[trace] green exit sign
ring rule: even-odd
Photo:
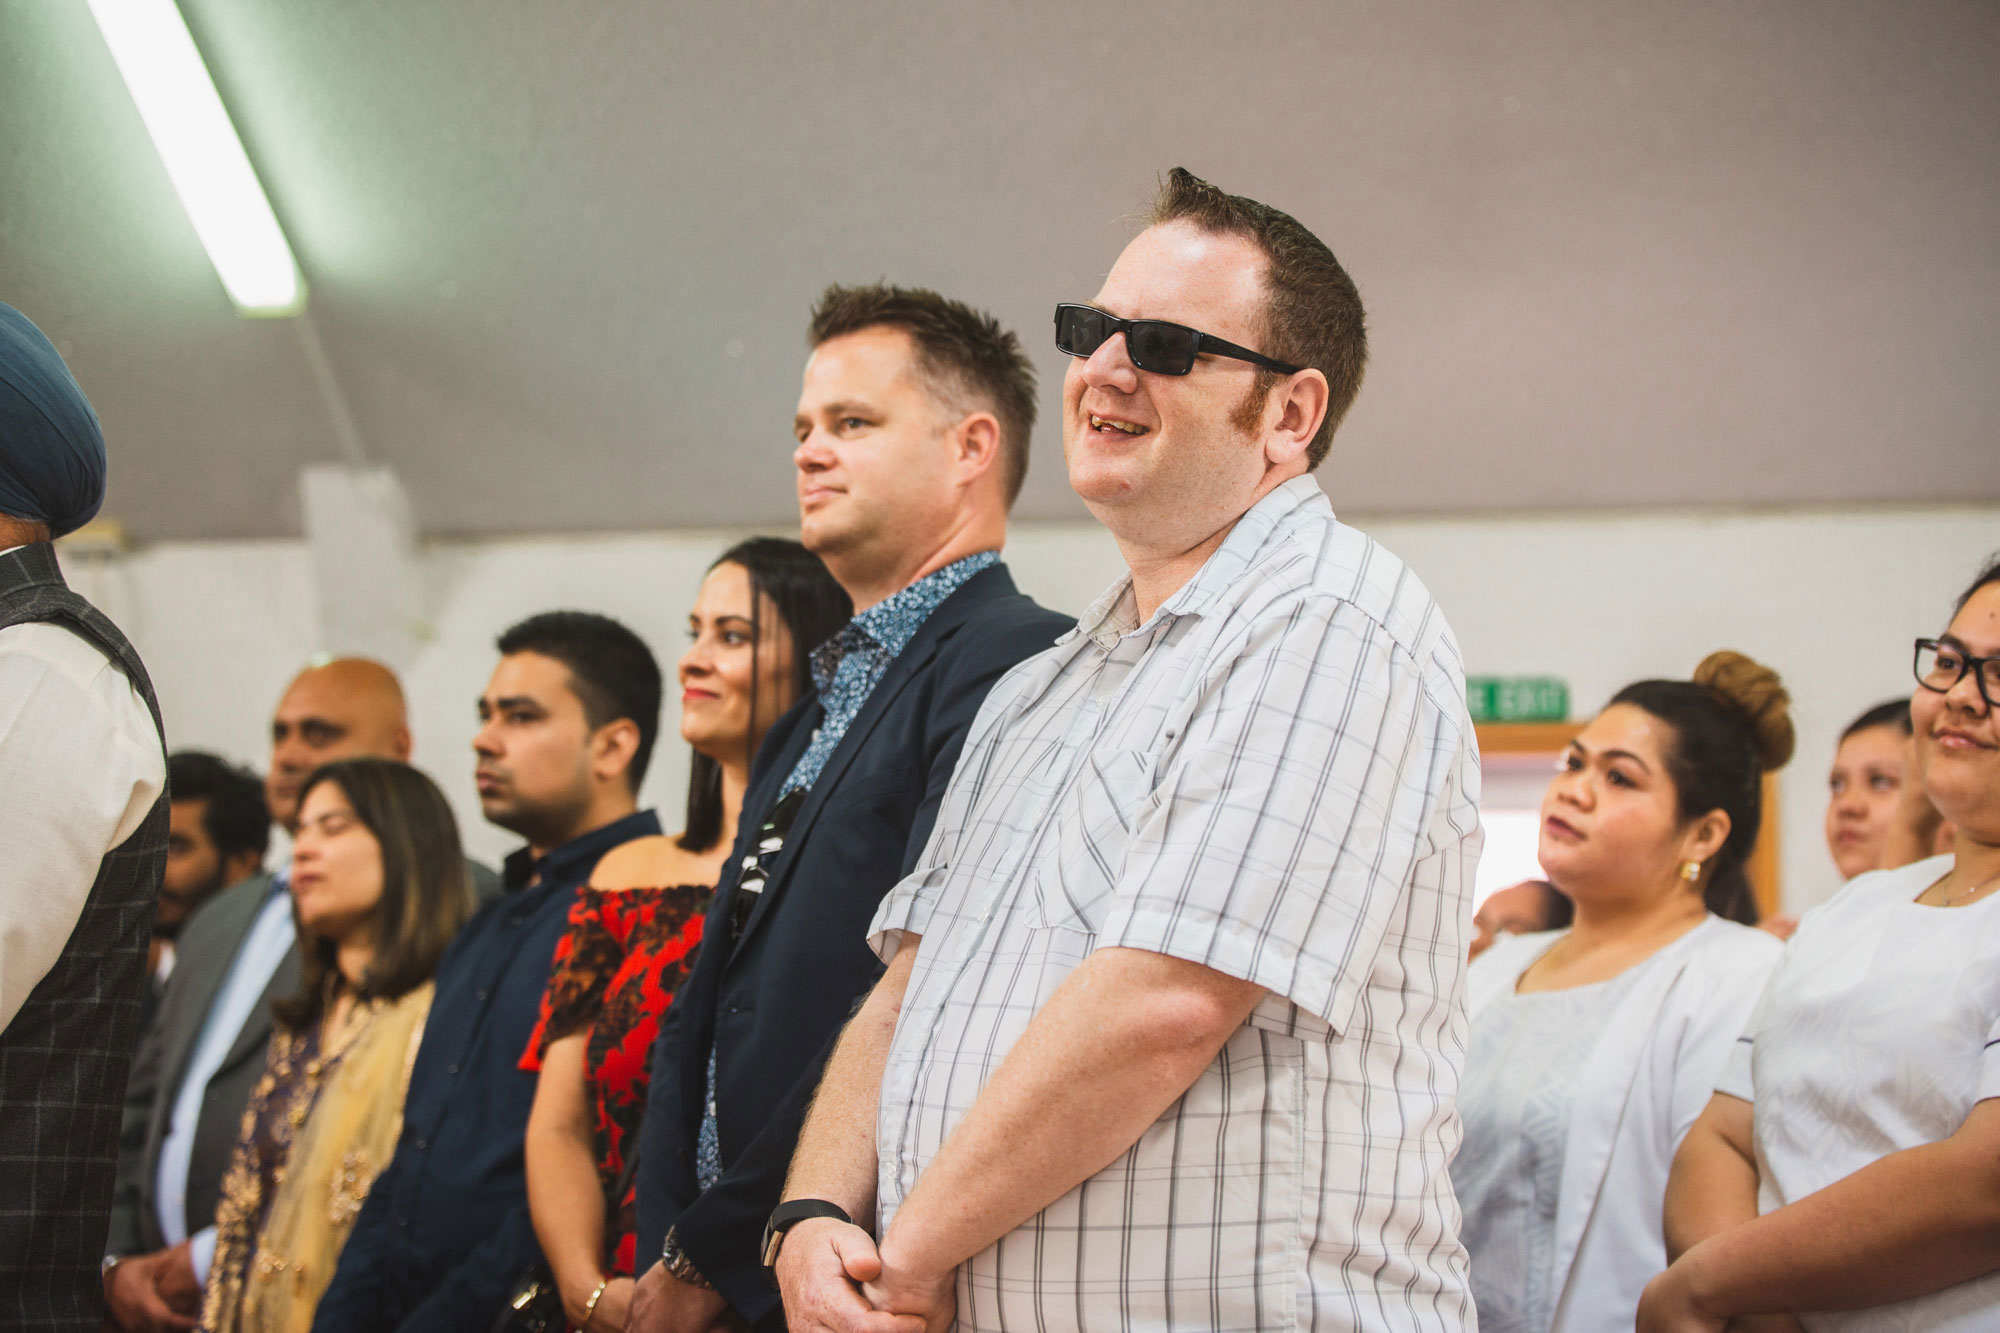
[[[1477,723],[1504,722],[1553,722],[1567,720],[1569,713],[1569,691],[1565,680],[1547,676],[1473,676],[1467,678],[1467,701],[1472,720]]]

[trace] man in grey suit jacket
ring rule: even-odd
[[[127,1090],[117,1180],[104,1271],[106,1302],[117,1326],[132,1333],[191,1327],[213,1246],[213,1219],[244,1106],[262,1067],[273,1024],[269,1002],[298,988],[299,968],[285,873],[261,873],[220,893],[192,916],[181,933],[177,963],[161,998],[157,1021],[138,1051]],[[266,800],[274,821],[290,830],[296,821],[300,785],[316,767],[336,759],[368,755],[407,761],[411,747],[401,687],[387,667],[363,659],[338,659],[306,669],[293,681],[276,709]],[[490,870],[473,867],[482,898],[498,889]]]

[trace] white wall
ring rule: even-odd
[[[1909,640],[1942,627],[1952,598],[2000,541],[2000,507],[1861,511],[1355,520],[1417,569],[1446,611],[1474,673],[1560,675],[1570,682],[1574,707],[1585,714],[1626,681],[1649,675],[1685,675],[1708,650],[1731,646],[1776,666],[1792,688],[1801,745],[1783,785],[1782,864],[1788,904],[1799,908],[1822,900],[1837,884],[1819,834],[1824,777],[1838,730],[1866,705],[1909,690]],[[496,861],[511,839],[481,821],[469,774],[474,701],[492,664],[492,638],[520,616],[559,605],[605,611],[632,625],[671,665],[691,598],[707,563],[740,533],[687,532],[432,544],[422,555],[431,633],[406,674],[419,762],[446,788],[475,853]],[[70,568],[78,586],[125,625],[153,672],[174,745],[211,748],[262,768],[268,711],[291,674],[317,649],[311,576],[302,542],[241,542],[156,545],[104,567]],[[1028,525],[1017,529],[1006,555],[1022,587],[1049,605],[1075,614],[1123,568],[1107,535],[1092,525]],[[687,754],[672,738],[678,693],[670,687],[664,739],[644,793],[673,825],[680,803]]]

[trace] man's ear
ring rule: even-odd
[[[979,411],[966,415],[951,429],[950,438],[954,448],[954,459],[961,481],[969,483],[995,468],[998,463],[1002,446],[1000,425],[995,415],[987,411]]]
[[[640,744],[640,730],[636,722],[625,718],[618,718],[598,729],[593,737],[593,771],[600,779],[608,781],[614,778],[623,778],[629,770]],[[633,782],[632,786],[636,795],[637,784]]]
[[[1326,415],[1330,394],[1325,375],[1317,369],[1307,368],[1274,386],[1266,414],[1275,409],[1275,419],[1267,436],[1266,450],[1268,462],[1281,466],[1297,460],[1306,455]]]

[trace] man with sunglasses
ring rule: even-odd
[[[1091,305],[1058,308],[1057,344],[1074,359],[1065,383],[1065,447],[1071,484],[1116,538],[1130,568],[1061,642],[996,685],[968,739],[928,846],[871,923],[888,970],[845,1032],[807,1122],[769,1241],[792,1329],[1267,1328],[1459,1329],[1474,1321],[1447,1167],[1459,1137],[1453,1106],[1464,1043],[1463,979],[1479,828],[1477,760],[1456,645],[1435,604],[1403,563],[1336,519],[1312,477],[1358,388],[1366,347],[1360,298],[1329,250],[1291,217],[1177,171]]]

